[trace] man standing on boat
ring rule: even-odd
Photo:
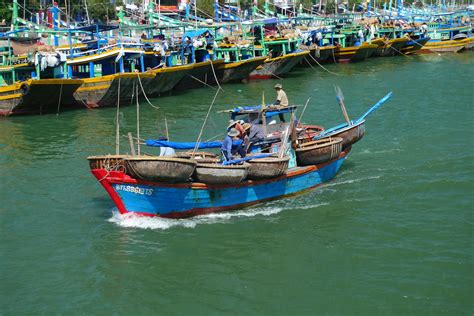
[[[283,107],[287,107],[289,104],[288,99],[286,93],[282,88],[282,85],[280,84],[276,84],[274,87],[277,93],[277,98],[275,102],[274,101],[274,105]],[[283,114],[280,113],[279,116],[281,122],[285,122],[285,120]]]
[[[243,159],[246,155],[246,153],[242,145],[243,145],[242,140],[239,138],[240,134],[235,128],[231,128],[228,132],[222,144],[221,149],[222,154],[225,161],[229,161],[233,159],[232,155],[236,153],[238,153]]]

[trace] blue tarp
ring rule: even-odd
[[[156,140],[146,140],[145,143],[147,146],[158,147],[169,147],[175,149],[194,149],[196,146],[196,142],[175,142]],[[198,149],[219,148],[223,145],[221,141],[213,141],[211,142],[200,142],[198,147]],[[238,140],[233,142],[233,146],[237,146],[241,144],[243,140]]]
[[[185,32],[183,36],[183,40],[187,37],[192,38],[200,36],[209,31],[208,29],[197,29],[199,30],[194,30]]]
[[[270,157],[271,156],[275,154],[273,153],[270,153],[266,154],[261,154],[252,156],[248,156],[243,158],[235,159],[229,161],[225,161],[224,160],[223,165],[237,164],[254,159]]]

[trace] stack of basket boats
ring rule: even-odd
[[[262,181],[280,177],[285,175],[288,169],[290,160],[289,156],[280,157],[276,155],[254,158],[238,164],[222,164],[214,154],[208,153],[190,153],[182,152],[172,156],[155,156],[141,155],[137,156],[123,155],[109,155],[88,157],[91,169],[105,169],[109,171],[120,171],[136,179],[150,182],[173,183],[189,183],[196,182],[208,185],[235,185],[247,180],[256,181]],[[342,150],[343,139],[339,137],[330,137],[319,140],[303,143],[295,150],[297,165],[304,166],[321,164],[338,157]]]

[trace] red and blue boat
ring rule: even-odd
[[[237,183],[200,183],[194,175],[186,176],[177,182],[169,181],[169,174],[176,170],[175,164],[168,170],[154,170],[166,174],[167,178],[146,178],[141,177],[127,166],[127,156],[114,155],[89,157],[91,171],[107,192],[121,214],[131,213],[146,216],[155,216],[171,218],[182,218],[215,212],[221,212],[245,207],[266,201],[277,199],[303,193],[333,179],[336,175],[349,155],[353,143],[342,149],[339,145],[340,152],[329,157],[327,161],[318,164],[297,166],[295,152],[291,146],[287,147],[290,160],[288,169],[275,177],[259,179],[245,179]],[[277,148],[286,142],[281,137],[280,144],[272,140],[271,134],[277,135],[275,128],[284,128],[290,124],[283,120],[278,123],[272,122],[272,118],[284,113],[291,113],[294,106],[283,110],[279,109],[259,112],[264,123],[271,122],[266,127],[269,134],[264,141],[268,143],[271,148]],[[329,129],[320,136],[315,136],[314,140],[338,135],[354,126],[358,128],[365,123],[366,117],[392,96],[390,92],[358,119]],[[200,143],[175,143],[163,141],[150,140],[145,143],[154,146],[182,148],[220,148],[220,142]],[[252,114],[252,110],[238,108],[230,112],[232,117],[241,114]],[[174,164],[186,159],[173,157],[160,158],[164,161],[174,160]],[[158,161],[160,157],[150,157],[151,160]],[[183,161],[188,168],[191,163]],[[355,142],[361,138],[352,140]]]

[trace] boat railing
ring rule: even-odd
[[[145,45],[141,43],[129,43],[125,44],[121,43],[115,43],[117,44],[113,44],[102,47],[99,49],[94,49],[76,53],[73,54],[74,57],[79,57],[92,55],[96,53],[97,52],[104,53],[109,51],[115,48],[141,48]],[[69,54],[68,54],[68,58],[69,58],[73,55]]]

